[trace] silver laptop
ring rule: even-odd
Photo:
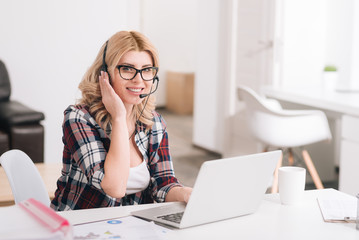
[[[161,206],[143,210],[132,212],[132,215],[145,219],[172,226],[178,228],[184,228],[207,223],[236,217],[250,214],[255,212],[258,208],[271,181],[277,163],[281,156],[282,152],[279,150],[269,152],[223,159],[207,161],[203,163],[198,174],[191,196],[187,204],[179,202],[175,204]]]

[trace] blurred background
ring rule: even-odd
[[[168,113],[184,117],[192,126],[186,136],[187,143],[209,153],[208,158],[223,157],[253,153],[258,151],[258,145],[248,134],[236,95],[236,85],[243,84],[261,92],[261,86],[321,86],[324,66],[335,65],[339,70],[338,84],[348,89],[356,89],[359,84],[356,66],[359,56],[357,43],[359,35],[359,3],[354,0],[158,0],[61,0],[0,0],[0,59],[6,64],[12,86],[11,98],[21,101],[36,110],[44,113],[45,141],[44,162],[61,162],[63,145],[61,140],[63,112],[68,105],[73,104],[80,95],[78,85],[83,75],[94,59],[103,43],[115,32],[123,30],[137,30],[148,36],[159,50],[160,58],[160,86],[156,93],[158,107]],[[334,145],[325,145],[318,154],[326,153],[323,158],[328,161],[328,151],[332,166],[338,163],[330,152]],[[318,159],[318,171],[325,182],[325,174]]]

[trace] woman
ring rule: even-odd
[[[59,211],[66,210],[148,203],[154,201],[158,202],[171,201],[188,201],[192,189],[181,185],[174,174],[171,158],[169,154],[168,137],[164,120],[155,110],[154,98],[150,93],[154,90],[158,68],[158,56],[156,50],[146,37],[135,31],[121,31],[112,36],[102,47],[94,62],[85,75],[79,86],[82,93],[82,97],[77,105],[71,105],[64,111],[63,134],[63,141],[64,145],[62,174],[58,181],[55,196],[51,203],[52,208]]]

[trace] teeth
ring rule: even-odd
[[[139,88],[128,88],[130,91],[135,92],[139,92],[142,90]]]

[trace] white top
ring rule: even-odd
[[[142,191],[148,187],[150,180],[150,175],[145,161],[142,161],[142,163],[135,167],[130,168],[129,176],[128,178],[127,185],[126,194],[133,194]]]

